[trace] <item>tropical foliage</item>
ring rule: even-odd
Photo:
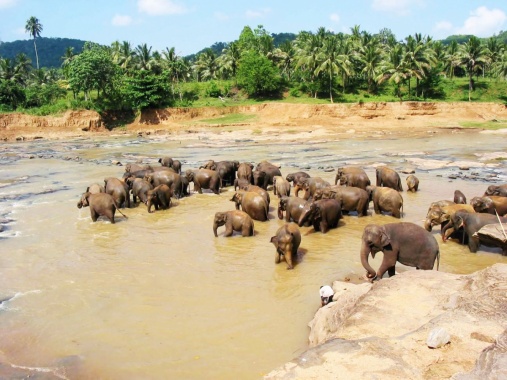
[[[507,51],[505,41],[506,33],[485,40],[470,36],[439,41],[417,34],[400,40],[386,27],[374,35],[355,25],[348,33],[334,33],[323,28],[314,31],[303,31],[296,35],[288,34],[272,35],[261,24],[256,28],[244,27],[237,40],[227,43],[217,43],[193,56],[179,57],[174,46],[159,52],[146,43],[134,47],[127,41],[114,41],[109,47],[87,42],[79,49],[71,46],[59,53],[60,65],[58,69],[36,68],[26,54],[20,53],[13,58],[0,56],[0,110],[26,109],[66,101],[69,107],[92,107],[98,110],[127,110],[199,104],[201,98],[226,100],[239,98],[262,99],[304,96],[329,102],[361,100],[382,97],[392,100],[446,100],[462,89],[458,83],[466,82],[464,100],[481,100],[485,83],[498,86],[507,78]],[[32,17],[26,23],[26,30],[33,38],[35,52],[38,60],[36,40],[43,28],[38,18]],[[500,91],[497,99],[505,100]]]

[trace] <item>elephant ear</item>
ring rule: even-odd
[[[276,248],[278,245],[278,237],[276,236],[272,236],[270,240],[270,242],[274,244]]]
[[[383,226],[381,229],[380,227],[379,235],[380,243],[381,247],[385,247],[391,244],[391,241],[389,236],[387,233],[387,232]]]

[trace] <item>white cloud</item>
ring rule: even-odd
[[[453,29],[453,24],[447,21],[441,21],[436,24],[435,25],[433,29],[435,31],[449,31]]]
[[[499,9],[489,9],[483,6],[481,6],[470,13],[470,17],[466,19],[463,26],[457,29],[457,34],[472,34],[481,37],[488,37],[501,30],[506,22],[507,16],[505,12]]]
[[[269,8],[263,8],[265,9],[257,10],[247,10],[246,13],[246,17],[249,18],[261,18],[271,13],[271,9]]]
[[[226,21],[230,19],[230,17],[226,14],[222,12],[217,12],[219,11],[215,12],[214,11],[214,16],[217,20],[222,21]]]
[[[382,11],[395,14],[399,16],[403,16],[407,15],[411,13],[411,8],[415,6],[424,6],[424,0],[373,0],[372,4],[372,8],[377,11]]]
[[[132,19],[130,16],[126,15],[122,15],[116,14],[113,18],[111,22],[113,26],[126,26],[131,25],[133,20]]]
[[[138,8],[139,12],[154,16],[163,15],[181,14],[187,12],[187,10],[184,6],[177,4],[171,0],[138,0]]]
[[[18,1],[19,0],[0,0],[0,9],[2,9],[12,7],[16,5]]]
[[[340,16],[338,14],[334,13],[330,15],[330,20],[336,23],[339,23],[340,19]]]

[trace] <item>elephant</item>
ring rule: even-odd
[[[255,192],[240,190],[235,193],[231,199],[231,201],[235,202],[236,210],[239,210],[241,205],[241,210],[246,212],[252,219],[260,221],[267,221],[268,219],[269,206],[264,197]]]
[[[134,163],[128,163],[125,167],[125,172],[131,173],[136,171],[143,170],[152,170],[152,167],[149,165],[141,165]]]
[[[220,194],[221,180],[218,172],[212,170],[206,169],[202,169],[192,170],[190,169],[185,172],[185,176],[187,177],[188,181],[194,183],[194,191],[196,191],[200,194],[202,194],[202,189],[207,189],[211,190],[214,194]]]
[[[302,178],[299,183],[300,188],[306,191],[303,197],[305,200],[309,200],[311,197],[313,200],[313,194],[314,196],[316,190],[331,186],[329,182],[326,181],[319,177],[312,177],[308,178]]]
[[[162,184],[157,186],[152,189],[147,191],[147,202],[146,202],[148,213],[152,213],[151,209],[154,205],[155,210],[164,209],[162,210],[168,209],[171,205],[171,198],[173,195],[173,191],[167,184]]]
[[[301,242],[301,234],[298,227],[295,223],[286,223],[277,230],[276,235],[271,237],[270,242],[274,244],[276,250],[275,253],[275,263],[279,264],[283,255],[287,264],[287,269],[289,270],[293,269],[293,262],[297,256],[297,252]]]
[[[483,227],[488,224],[507,223],[507,218],[485,213],[473,213],[463,210],[459,210],[452,215],[449,222],[443,227],[443,235],[449,227],[457,230],[463,227],[465,232],[468,237],[468,245],[470,252],[475,253],[478,251],[481,242],[476,233]]]
[[[503,184],[501,185],[490,185],[486,190],[484,195],[486,196],[495,195],[500,196],[507,197],[507,184]]]
[[[474,197],[470,202],[474,210],[479,213],[486,213],[503,216],[507,214],[507,197],[497,196],[493,196]]]
[[[173,194],[176,198],[180,198],[182,194],[183,188],[182,182],[181,175],[171,170],[160,170],[145,175],[144,179],[155,187],[164,184],[168,185],[171,189]]]
[[[278,212],[278,219],[284,219],[283,211],[286,211],[285,217],[285,221],[289,222],[293,221],[297,223],[299,220],[305,204],[307,201],[301,198],[293,196],[282,196],[279,201]]]
[[[448,228],[445,232],[445,236],[442,232],[444,227],[455,213],[459,210],[465,210],[469,212],[475,212],[471,205],[463,204],[453,204],[448,205],[440,206],[436,204],[432,205],[429,209],[424,223],[424,227],[427,231],[431,232],[433,226],[437,225],[441,225],[442,240],[445,242],[455,232],[453,228]]]
[[[130,177],[125,180],[131,190],[132,194],[132,198],[134,205],[137,201],[137,197],[142,203],[146,204],[147,200],[147,192],[153,189],[153,185],[149,182],[143,179]]]
[[[244,179],[248,181],[248,183],[253,184],[253,171],[254,165],[250,163],[240,163],[240,164],[237,171],[237,179]]]
[[[298,223],[301,228],[306,222],[309,222],[313,225],[315,231],[320,231],[323,233],[327,233],[329,229],[338,227],[339,220],[342,218],[341,206],[340,201],[333,199],[322,199],[317,201],[308,202],[304,205]]]
[[[213,230],[215,237],[218,237],[217,230],[219,226],[225,225],[225,231],[224,236],[228,237],[232,236],[234,231],[240,232],[243,237],[254,236],[254,223],[252,219],[246,212],[239,210],[230,210],[232,211],[220,212],[216,212],[214,218],[213,226]]]
[[[100,193],[105,193],[105,187],[97,183],[94,183],[87,188],[85,192],[89,192],[93,194]]]
[[[266,189],[269,185],[273,185],[273,177],[276,176],[282,176],[282,174],[279,167],[267,161],[263,161],[259,163],[258,163],[256,167],[256,171],[265,172],[264,181],[263,186],[258,183],[253,182],[255,184]]]
[[[233,185],[234,181],[236,177],[236,172],[238,169],[240,164],[239,161],[222,161],[216,162],[213,160],[209,160],[205,165],[200,167],[200,169],[206,169],[216,171],[219,175],[222,182],[221,187],[224,186]]]
[[[455,190],[453,199],[454,203],[459,204],[467,204],[467,200],[465,195],[459,190]]]
[[[181,196],[183,197],[188,196],[190,195],[189,186],[190,188],[190,183],[187,177],[183,175],[181,177]]]
[[[412,174],[406,177],[407,191],[414,192],[418,192],[419,180],[415,175]]]
[[[338,199],[341,203],[342,214],[347,214],[352,211],[357,213],[359,217],[368,215],[370,196],[367,191],[357,187],[349,187],[334,185],[321,189],[317,189],[313,197],[314,200],[325,199]]]
[[[396,218],[401,218],[403,211],[403,199],[401,195],[397,190],[387,187],[369,186],[368,189],[371,190],[371,196],[373,203],[375,214],[389,213]]]
[[[395,276],[395,268],[396,262],[419,269],[430,270],[434,268],[435,258],[437,261],[437,271],[439,267],[440,255],[438,243],[433,235],[420,226],[410,222],[400,222],[396,223],[388,223],[383,225],[369,224],[364,228],[362,238],[362,244],[360,254],[361,263],[367,272],[367,278],[372,282],[376,279],[380,280],[387,270],[389,277]],[[377,272],[371,267],[368,261],[369,253],[374,258],[378,251],[383,251],[383,261]]]
[[[161,157],[163,158],[159,158],[158,162],[163,166],[165,167],[172,168],[176,173],[181,174],[181,162],[178,160],[173,160],[173,158],[169,157]]]
[[[286,176],[286,180],[290,182],[292,182],[294,189],[296,197],[297,197],[300,189],[298,185],[299,182],[301,178],[310,178],[310,175],[307,173],[302,171],[298,171],[300,172],[291,173]]]
[[[266,172],[257,170],[252,171],[253,184],[266,190],[267,190],[267,176]]]
[[[242,183],[238,186],[239,190],[241,190],[255,192],[264,197],[269,207],[270,203],[270,196],[267,190],[266,190],[261,187],[254,185],[248,184],[245,182],[240,182]]]
[[[341,185],[345,186],[358,187],[366,190],[366,187],[371,185],[371,181],[365,171],[361,168],[353,166],[346,166],[337,168],[337,173],[335,179],[335,185],[337,185],[339,180]]]
[[[114,177],[109,177],[104,179],[105,187],[105,193],[112,195],[116,203],[120,207],[125,206],[130,209],[130,191],[127,184],[124,181]]]
[[[291,186],[290,182],[285,179],[281,176],[274,176],[273,179],[273,191],[274,195],[277,195],[279,199],[283,196],[290,196],[290,192]]]
[[[91,218],[93,222],[97,221],[98,217],[103,216],[107,217],[113,225],[115,222],[114,218],[116,210],[127,219],[129,218],[126,215],[122,213],[117,204],[114,198],[111,194],[105,193],[99,193],[93,194],[89,192],[86,192],[82,194],[81,200],[78,203],[78,208],[85,207],[90,207]]]
[[[126,171],[123,175],[123,179],[125,180],[130,177],[133,178],[144,178],[147,174],[155,172],[154,171],[154,170],[150,168],[151,169],[146,169],[129,172]]]
[[[385,166],[376,168],[376,187],[388,187],[398,191],[403,191],[402,185],[401,183],[401,179],[399,175],[395,170]]]

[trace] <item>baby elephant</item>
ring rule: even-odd
[[[252,219],[246,212],[239,210],[231,210],[233,211],[219,212],[215,213],[213,225],[213,229],[215,237],[218,237],[217,230],[219,226],[225,225],[225,231],[224,236],[228,237],[232,236],[234,231],[241,233],[243,237],[254,236],[254,223]]]
[[[297,256],[297,252],[301,241],[301,234],[298,227],[296,223],[289,223],[284,225],[278,229],[276,235],[271,238],[270,242],[273,243],[276,249],[275,256],[275,263],[279,264],[280,260],[283,255],[287,264],[287,269],[293,269],[293,260]]]
[[[168,209],[171,204],[171,197],[173,193],[170,187],[165,184],[161,184],[152,189],[147,191],[146,196],[147,200],[146,204],[149,213],[152,213],[151,208],[153,205],[155,208],[155,210],[164,209]]]
[[[408,187],[407,191],[414,192],[418,192],[419,180],[415,175],[411,174],[412,175],[407,176],[406,180],[407,186]]]
[[[113,225],[115,222],[114,217],[116,209],[122,215],[127,218],[119,209],[112,195],[105,193],[99,193],[93,194],[89,192],[86,192],[82,194],[81,200],[80,200],[77,205],[78,208],[85,207],[90,207],[91,218],[93,222],[97,221],[98,217],[103,216],[107,217]]]

